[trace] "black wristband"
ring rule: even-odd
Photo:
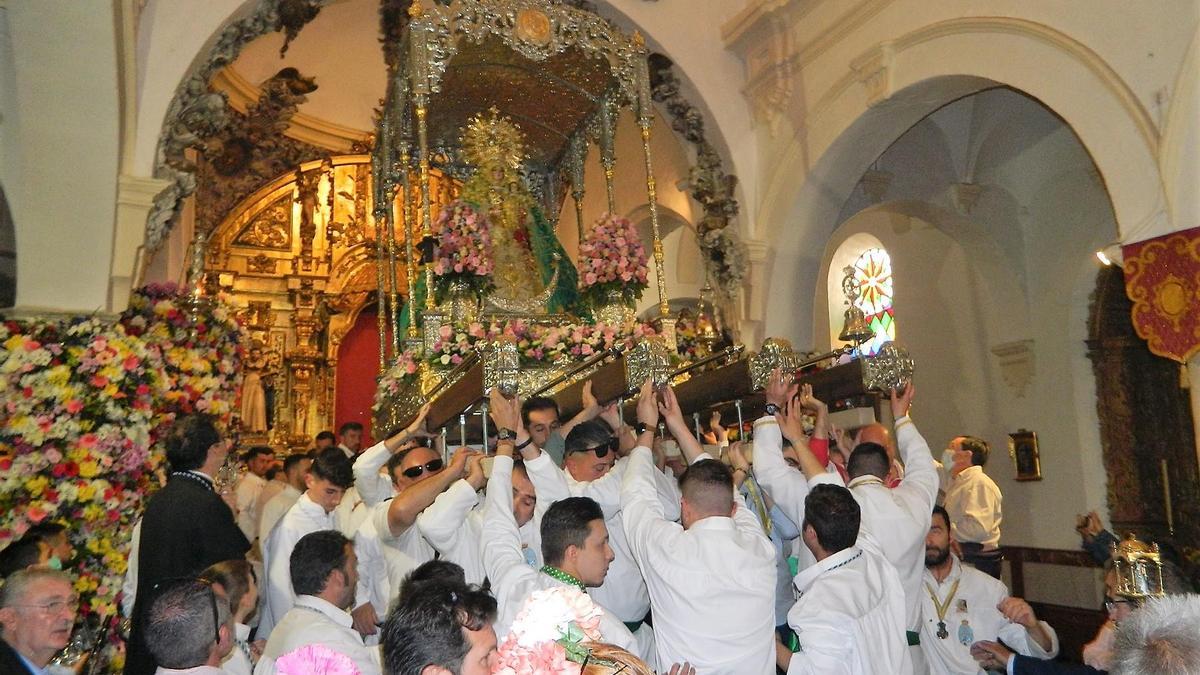
[[[780,410],[780,407],[773,403],[767,403],[765,409],[765,414],[773,416],[779,414]]]
[[[529,446],[533,440],[531,436],[523,442],[515,446],[515,450],[520,451]]]
[[[638,421],[632,427],[639,436],[644,433],[649,429],[648,425],[644,422]]]

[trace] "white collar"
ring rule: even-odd
[[[869,485],[877,485],[886,489],[883,479],[868,474],[868,475],[859,476],[851,480],[847,485],[848,490]]]
[[[309,595],[298,595],[293,606],[303,608],[320,613],[339,625],[347,628],[351,628],[353,624],[353,620],[350,614],[320,597]]]
[[[938,588],[954,581],[961,576],[962,570],[959,559],[952,553],[950,553],[951,566],[951,570],[944,580],[940,582],[933,576],[932,571],[928,568],[924,568],[924,575],[925,581],[930,583],[934,586]]]
[[[235,623],[235,638],[242,641],[247,641],[250,636],[251,630],[250,626],[240,623]]]
[[[794,579],[794,584],[797,590],[804,594],[818,577],[827,572],[847,564],[862,555],[862,550],[856,546],[852,546],[831,555],[824,559],[810,566],[797,574]]]
[[[953,476],[953,480],[964,479],[983,472],[983,468],[978,465],[972,465],[966,468],[965,468],[957,474]]]
[[[731,517],[723,516],[709,516],[692,523],[688,529],[689,532],[702,531],[735,531],[736,525]]]
[[[332,517],[332,513],[327,513],[324,508],[315,502],[307,495],[307,491],[301,494],[296,503],[298,507],[305,514],[313,517],[325,519]]]
[[[282,494],[286,494],[290,496],[294,496],[298,498],[303,492],[293,486],[289,483],[285,483],[284,487],[281,492]]]

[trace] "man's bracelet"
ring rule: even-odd
[[[515,446],[516,450],[520,451],[529,446],[533,441],[532,437],[526,438],[526,440]]]

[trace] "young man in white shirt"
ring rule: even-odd
[[[362,637],[352,628],[352,620],[347,611],[353,602],[357,580],[357,564],[353,544],[337,530],[323,530],[307,534],[297,542],[288,560],[295,596],[295,603],[281,619],[268,640],[255,670],[255,675],[275,675],[277,659],[301,647],[316,645],[326,647],[349,658],[362,675],[379,675],[381,671],[378,648],[364,646]]]
[[[285,485],[281,491],[263,504],[260,510],[257,536],[261,549],[265,549],[266,543],[271,531],[279,521],[296,502],[307,488],[305,480],[312,462],[312,458],[305,454],[296,453],[288,456],[284,462],[283,473],[285,477]]]
[[[485,571],[500,606],[495,630],[502,640],[528,596],[537,590],[567,585],[575,586],[582,591],[602,584],[613,559],[603,512],[595,501],[584,497],[572,497],[556,502],[547,509],[541,521],[540,532],[544,565],[539,570],[529,565],[522,551],[521,538],[511,503],[513,466],[516,439],[521,433],[522,425],[517,402],[503,397],[494,388],[491,395],[490,412],[498,428],[497,452],[488,485],[481,541]],[[644,659],[653,655],[640,653],[632,632],[614,615],[602,607],[600,630],[605,641],[636,653]]]
[[[295,599],[289,563],[292,550],[303,536],[313,532],[339,528],[334,512],[353,483],[353,476],[350,463],[338,450],[330,449],[318,456],[313,462],[305,478],[306,490],[271,532],[264,553],[265,586],[267,590],[258,628],[259,637],[266,637],[280,618],[290,609]]]
[[[978,641],[1001,641],[1019,653],[1041,659],[1053,659],[1057,654],[1059,644],[1054,630],[1043,621],[1039,621],[1030,605],[1022,599],[1011,597],[1003,584],[979,570],[963,565],[951,551],[952,538],[948,513],[941,507],[934,507],[930,528],[926,541],[924,588],[926,592],[922,604],[921,644],[930,673],[934,675],[983,675],[984,671],[973,656],[971,647]]]
[[[983,471],[991,451],[987,441],[969,436],[961,436],[953,439],[942,457],[949,477],[944,504],[950,516],[951,532],[963,551],[963,561],[999,580],[1001,573],[1001,555],[999,550],[1000,526],[1002,519],[1002,495],[998,485]]]
[[[228,601],[216,593],[209,583],[197,580],[174,580],[165,582],[153,591],[154,597],[148,608],[146,618],[145,642],[158,664],[156,675],[224,675],[225,671],[218,666],[234,646],[234,630]]]
[[[248,449],[243,460],[247,469],[236,485],[235,492],[238,525],[249,542],[253,543],[258,535],[258,498],[267,483],[264,476],[274,462],[274,450],[266,446],[255,446]]]
[[[776,644],[777,666],[791,675],[869,675],[875,673],[910,675],[914,670],[904,633],[905,621],[905,599],[895,568],[874,548],[869,537],[859,538],[861,512],[859,504],[846,488],[813,480],[805,504],[802,538],[818,562],[797,575],[794,582],[800,597],[789,613],[789,624],[798,636],[800,651],[793,653],[781,643]]]
[[[904,635],[909,644],[912,663],[918,672],[923,672],[923,654],[919,647],[921,582],[924,571],[924,542],[929,528],[930,514],[936,499],[938,484],[937,470],[927,444],[907,415],[916,389],[908,382],[902,393],[893,392],[890,403],[894,419],[897,444],[906,469],[904,480],[894,489],[885,485],[892,464],[886,448],[876,443],[862,443],[854,448],[847,464],[850,481],[847,486],[860,507],[861,529],[895,567],[903,586],[906,611]],[[776,371],[771,375],[766,392],[769,413],[786,412],[777,418],[765,417],[756,422],[755,448],[756,470],[769,470],[759,477],[770,494],[790,516],[803,517],[800,507],[809,488],[803,479],[777,471],[773,450],[763,446],[763,454],[770,454],[769,465],[763,466],[759,456],[760,443],[779,438],[770,431],[777,425],[782,434],[796,446],[803,445],[804,438],[798,409],[805,401],[795,398],[798,388]],[[803,473],[813,482],[841,484],[840,475],[824,473],[824,467],[818,467],[820,475],[806,469]]]
[[[643,387],[637,404],[638,444],[631,454],[622,487],[622,523],[632,552],[645,577],[652,605],[659,664],[689,662],[698,672],[718,674],[763,673],[771,671],[774,640],[775,549],[734,486],[745,478],[744,470],[732,470],[705,453],[687,427],[673,391],[664,388],[661,402],[649,381]],[[690,465],[679,479],[681,524],[666,518],[657,493],[651,447],[660,414]]]

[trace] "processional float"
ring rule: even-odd
[[[761,390],[773,368],[795,374],[825,400],[867,403],[911,377],[912,361],[891,342],[877,355],[817,371],[815,367],[856,351],[872,334],[855,302],[848,302],[842,348],[817,356],[801,357],[785,340],[769,339],[754,353],[723,339],[707,307],[685,350],[668,302],[650,141],[653,113],[645,42],[589,12],[545,0],[413,0],[404,22],[383,14],[388,88],[377,122],[372,169],[377,238],[379,323],[381,377],[375,405],[375,428],[384,434],[408,424],[428,401],[428,426],[459,442],[480,445],[487,436],[486,393],[495,386],[508,395],[553,397],[566,415],[578,410],[583,381],[590,379],[600,402],[628,398],[646,381],[674,385],[686,413],[728,408],[740,418],[762,411]],[[632,225],[613,214],[636,205],[619,205],[613,187],[616,162],[614,137],[621,111],[630,111],[639,131],[652,245],[647,257]],[[608,213],[590,223],[584,211],[584,162],[591,145],[598,147]],[[579,241],[578,270],[557,241],[557,219],[568,194],[573,198]],[[433,167],[461,181],[457,197],[435,214],[430,176]],[[633,305],[648,284],[648,263],[653,263],[658,303],[648,323],[634,321]],[[397,258],[405,260],[407,298],[399,296]]]

